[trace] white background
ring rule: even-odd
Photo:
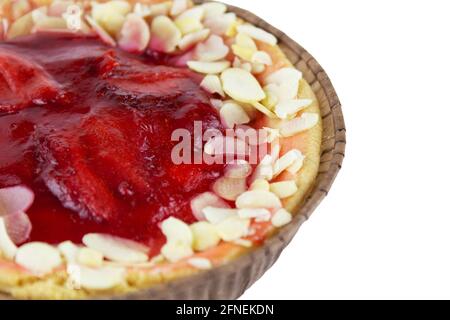
[[[303,227],[272,269],[243,295],[243,299],[301,299],[332,298],[355,299],[440,298],[450,298],[450,172],[449,140],[450,120],[450,2],[433,0],[423,1],[379,0],[375,1],[325,0],[296,1],[292,0],[229,0],[227,2],[250,10],[285,32],[302,45],[320,62],[332,80],[342,102],[347,128],[348,143],[344,165],[329,195]]]

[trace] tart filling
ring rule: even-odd
[[[54,1],[43,5],[34,1],[21,0],[4,4],[0,46],[0,212],[0,288],[17,296],[34,297],[30,291],[20,289],[19,280],[24,277],[31,288],[60,272],[64,288],[52,296],[77,297],[109,291],[124,292],[219,265],[261,243],[274,231],[292,221],[290,210],[296,208],[308,190],[317,171],[320,140],[320,115],[315,97],[299,71],[293,68],[277,46],[277,39],[271,34],[240,20],[221,3],[209,3],[196,6],[186,0],[154,1],[146,4],[121,1],[93,2]],[[191,152],[174,161],[179,142],[175,131],[187,134]],[[18,277],[2,280],[2,270],[13,272]],[[209,130],[216,132],[212,136],[198,135]],[[250,139],[257,131],[257,140]]]

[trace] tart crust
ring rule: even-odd
[[[152,266],[128,266],[124,283],[111,289],[103,291],[82,289],[74,290],[66,285],[68,274],[63,266],[43,277],[38,277],[14,263],[3,259],[0,252],[0,291],[19,299],[78,299],[116,295],[120,295],[205,272],[192,266],[185,260],[173,263],[166,262]],[[299,149],[306,157],[303,167],[297,174],[293,175],[285,171],[277,177],[275,181],[295,180],[299,188],[294,195],[283,201],[283,207],[294,214],[298,211],[313,185],[319,169],[322,134],[322,124],[319,116],[319,123],[311,129],[303,132],[292,137],[279,139],[282,153],[292,149]],[[254,249],[231,243],[223,242],[217,246],[201,253],[197,253],[192,257],[200,257],[209,258],[214,268],[225,264]],[[272,57],[273,65],[268,67],[259,77],[263,78],[265,74],[269,74],[284,67],[292,67],[292,64],[278,45],[271,46],[262,42],[256,41],[259,50],[264,50]],[[309,84],[303,78],[300,83],[299,98],[314,101],[303,111],[320,114],[319,102]],[[277,229],[269,223],[261,224],[255,236],[259,239],[269,237],[278,232],[283,232],[283,228]],[[278,128],[280,121],[265,117],[254,126]],[[37,6],[49,4],[51,0],[33,0]],[[139,2],[148,3],[159,3],[165,1],[159,0],[147,0]],[[3,10],[4,15],[9,10]]]

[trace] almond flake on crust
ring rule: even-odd
[[[282,206],[280,199],[274,194],[272,192],[260,190],[252,190],[244,193],[239,196],[236,201],[236,206],[238,209],[249,208],[281,208]]]
[[[187,34],[179,41],[178,45],[181,50],[185,51],[189,49],[198,43],[203,41],[207,39],[210,33],[210,29],[204,29],[199,31]]]
[[[90,290],[105,290],[113,288],[125,282],[125,275],[126,271],[125,268],[108,266],[103,267],[99,268],[92,268],[84,266],[74,265],[68,265],[68,271],[70,267],[69,280],[76,285],[83,288]]]
[[[311,113],[305,112],[299,117],[293,119],[285,123],[283,123],[280,129],[280,132],[283,137],[290,137],[312,128],[318,124],[319,120],[319,114],[315,113]]]
[[[77,262],[83,265],[90,267],[100,267],[103,263],[103,261],[104,257],[102,253],[96,250],[90,248],[84,247],[83,247],[79,249],[77,256]]]
[[[15,262],[19,265],[38,275],[43,275],[48,273],[63,263],[59,251],[54,247],[46,243],[40,242],[29,242],[19,247],[15,256]]]
[[[294,164],[297,160],[301,159],[305,158],[304,157],[300,150],[295,149],[291,149],[291,150],[287,152],[277,160],[275,161],[274,166],[274,177],[278,176],[279,174]]]
[[[229,68],[231,62],[227,61],[210,62],[194,61],[188,61],[187,64],[189,68],[199,73],[208,74],[218,74]]]
[[[105,234],[92,233],[84,236],[82,242],[88,247],[99,251],[108,259],[112,261],[123,262],[136,262],[136,263],[148,261],[148,248],[134,241]]]
[[[8,234],[4,220],[4,218],[0,217],[0,251],[5,258],[9,260],[13,260],[16,255],[18,249],[17,247],[10,238]]]
[[[200,221],[190,225],[194,240],[193,245],[193,249],[197,251],[204,251],[213,247],[219,244],[220,240],[221,240],[214,225],[209,222],[204,221]]]
[[[280,199],[284,199],[289,197],[293,195],[297,192],[298,188],[295,182],[296,181],[291,180],[289,181],[285,181],[277,182],[270,184],[270,191],[277,195]]]
[[[66,263],[74,263],[77,261],[78,253],[80,249],[80,247],[76,245],[71,241],[65,241],[61,243],[57,246],[57,247],[60,252],[65,259]]]
[[[216,225],[217,231],[222,240],[229,242],[234,241],[246,236],[248,233],[250,225],[250,219],[242,219],[237,216],[231,216]]]
[[[198,269],[203,270],[208,270],[212,268],[212,264],[210,260],[206,258],[202,258],[196,257],[198,258],[191,258],[187,260],[188,264]]]
[[[220,78],[216,75],[208,75],[201,81],[200,86],[208,92],[212,94],[216,93],[225,98],[225,94],[223,90],[222,85]]]
[[[154,50],[166,53],[170,53],[175,51],[177,46],[182,38],[182,35],[180,31],[172,20],[166,16],[158,16],[153,19],[150,29],[151,33],[150,48]]]
[[[273,226],[274,225],[276,227],[280,227],[284,226],[288,224],[292,221],[292,214],[288,212],[288,211],[284,209],[279,209],[274,215],[271,220]]]
[[[265,94],[261,87],[259,83],[256,79],[251,73],[241,69],[235,68],[231,68],[224,71],[221,75],[222,82],[224,91],[231,97],[235,100],[240,102],[247,103],[251,103],[263,100],[265,98]]]
[[[221,222],[229,217],[238,215],[237,214],[237,210],[235,209],[217,208],[211,207],[207,207],[203,209],[203,210],[206,220],[212,224],[217,224]]]
[[[268,44],[272,46],[275,46],[278,42],[276,37],[270,33],[262,29],[256,27],[249,24],[245,24],[237,27],[237,31],[246,35],[254,39]]]
[[[246,124],[250,122],[250,118],[243,108],[238,104],[234,102],[225,102],[220,110],[220,114],[222,122],[225,127],[233,129],[237,125]]]
[[[193,255],[194,253],[191,247],[183,242],[169,241],[161,248],[161,253],[168,261],[172,262],[176,262],[183,259]]]
[[[193,236],[191,230],[187,224],[181,220],[173,217],[169,217],[169,218],[163,221],[161,225],[161,229],[166,238],[168,242],[177,242],[185,244],[188,246],[192,246],[193,240]]]

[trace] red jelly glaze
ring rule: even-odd
[[[159,223],[169,216],[177,217],[189,223],[195,222],[189,204],[192,197],[210,189],[211,184],[223,173],[223,165],[174,165],[171,160],[171,150],[178,143],[170,141],[174,129],[187,128],[192,134],[195,121],[202,121],[204,131],[208,128],[222,129],[217,112],[209,103],[209,95],[199,87],[200,77],[189,70],[168,65],[177,59],[164,59],[155,54],[133,55],[107,46],[94,37],[63,34],[37,34],[8,42],[0,42],[0,188],[20,184],[28,185],[36,193],[36,200],[28,211],[33,227],[29,241],[41,241],[56,243],[66,240],[80,242],[83,235],[92,232],[103,232],[142,242],[150,247],[152,253],[157,253],[165,240],[158,227]]]

